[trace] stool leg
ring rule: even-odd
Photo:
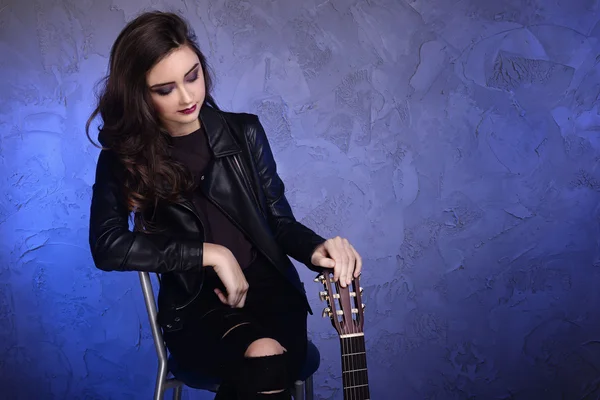
[[[163,368],[159,368],[159,372],[157,375],[155,390],[154,395],[154,400],[163,400],[164,398],[166,373],[165,373]]]
[[[305,390],[305,400],[314,400],[314,392],[313,379],[313,375],[310,375],[306,380],[304,384]]]
[[[299,380],[294,382],[293,396],[294,400],[305,400],[304,397],[304,382]]]
[[[173,400],[181,400],[182,391],[182,387],[181,385],[173,388]]]

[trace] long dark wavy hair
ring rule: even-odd
[[[211,94],[213,82],[205,56],[199,49],[194,31],[184,19],[174,13],[154,11],[143,13],[127,24],[118,36],[111,49],[108,74],[97,84],[102,87],[97,93],[97,106],[86,123],[86,136],[96,146],[89,133],[89,126],[98,114],[103,121],[98,130],[98,141],[103,148],[113,151],[124,167],[122,186],[124,197],[130,211],[135,212],[135,221],[145,227],[151,225],[144,217],[144,211],[161,201],[181,201],[181,194],[193,189],[193,178],[187,169],[169,158],[169,134],[161,126],[145,79],[149,70],[173,51],[183,46],[188,46],[197,54],[203,72],[206,89],[204,105],[219,109]]]

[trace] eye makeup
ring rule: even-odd
[[[157,84],[150,87],[150,90],[156,93],[161,96],[165,96],[171,93],[174,88],[175,82],[166,82],[168,83]],[[189,83],[193,83],[198,79],[199,71],[199,64],[196,64],[186,75],[185,82]]]

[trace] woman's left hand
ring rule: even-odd
[[[311,257],[311,261],[313,265],[325,268],[334,268],[334,281],[339,281],[341,286],[345,287],[351,283],[354,277],[359,277],[362,267],[362,258],[347,239],[338,236],[327,240],[316,248]]]

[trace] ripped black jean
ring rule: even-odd
[[[238,374],[244,366],[245,359],[244,354],[251,343],[262,338],[271,338],[278,341],[287,350],[285,361],[289,378],[288,387],[291,387],[299,374],[306,357],[307,333],[307,312],[302,298],[296,291],[266,259],[258,255],[252,264],[243,271],[250,286],[244,308],[232,308],[221,303],[213,290],[216,286],[225,289],[213,270],[207,275],[200,301],[195,302],[197,308],[194,312],[198,318],[189,322],[181,331],[165,332],[164,338],[170,352],[181,367],[219,378],[222,382],[231,382],[232,375]]]

